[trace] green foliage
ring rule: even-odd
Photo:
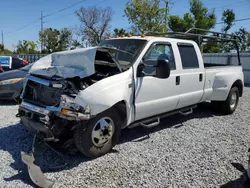
[[[127,36],[130,34],[128,33],[127,33],[126,29],[120,28],[122,29],[115,28],[114,31],[114,36],[118,36],[116,35],[120,36],[124,35]]]
[[[184,32],[188,30],[189,28],[193,27],[200,28],[208,30],[212,29],[215,25],[216,21],[216,17],[214,13],[214,11],[210,12],[208,10],[204,5],[201,0],[191,0],[190,3],[190,13],[188,13],[184,14],[183,18],[182,18],[178,16],[170,16],[169,25],[168,23],[169,28],[173,31]]]
[[[75,49],[82,46],[81,45],[79,42],[80,41],[74,40],[73,40],[71,46],[70,50],[71,48],[71,50]]]
[[[242,52],[249,51],[250,49],[250,34],[246,29],[241,27],[240,29],[232,33],[235,35],[239,37],[240,37],[241,40],[240,41],[238,44],[239,44],[239,51]],[[232,45],[231,49],[229,49],[227,50],[235,49],[234,45],[233,47]]]
[[[42,53],[49,53],[61,51],[66,50],[71,47],[70,46],[72,38],[72,33],[69,29],[65,28],[64,28],[60,30],[49,28],[46,29],[39,33],[39,39],[43,44],[44,48],[42,51]]]
[[[13,52],[9,50],[4,48],[4,45],[0,44],[0,55],[9,55],[13,54]]]
[[[129,22],[133,24],[134,29],[136,28],[139,32],[143,33],[148,32],[161,32],[166,31],[167,28],[165,23],[168,10],[167,6],[162,8],[160,5],[160,0],[129,0],[125,8],[125,13],[128,18]]]
[[[34,41],[22,40],[23,41],[19,41],[16,47],[16,52],[19,54],[33,54],[37,53],[36,49],[37,45]]]
[[[224,11],[222,15],[222,20],[225,24],[225,25],[222,30],[222,31],[227,33],[228,30],[232,27],[233,23],[235,20],[235,12],[234,14],[233,10],[228,9]]]
[[[107,37],[109,29],[110,29],[110,24],[112,19],[113,11],[111,7],[101,8],[95,7],[91,7],[89,8],[80,8],[77,12],[76,10],[76,14],[81,23],[81,27],[79,31],[78,35],[81,36],[83,41],[87,41],[90,45],[94,46],[101,42],[106,37]]]
[[[178,17],[180,16],[170,16],[169,24],[168,24],[171,29],[172,30],[176,32],[184,32],[191,28],[192,26],[193,28],[194,22],[195,22],[190,13],[185,13],[183,17],[183,18]]]

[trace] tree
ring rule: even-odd
[[[126,29],[120,28],[122,29],[115,28],[114,31],[114,36],[120,36],[125,35],[126,37],[129,33],[126,32]]]
[[[37,45],[34,41],[22,40],[23,41],[19,41],[16,47],[16,52],[19,54],[33,54],[37,53],[36,49]]]
[[[238,40],[237,45],[238,43],[239,51],[242,52],[246,52],[250,50],[250,32],[249,32],[244,28],[240,27],[242,28],[240,28],[234,32],[232,34],[239,37]],[[236,47],[234,43],[232,42],[224,42],[226,43],[221,43],[223,53],[224,52],[230,52],[232,50],[236,50]]]
[[[72,31],[66,28],[64,28],[60,30],[49,28],[46,29],[39,33],[39,41],[43,43],[44,49],[41,51],[44,53],[51,53],[66,50],[70,48],[70,46],[72,38]]]
[[[4,49],[4,45],[0,44],[0,51],[3,51]]]
[[[166,6],[161,8],[160,4],[161,0],[129,0],[126,5],[125,9],[125,13],[128,18],[129,22],[132,24],[133,30],[138,31],[141,33],[150,32],[162,32],[167,30],[166,21],[167,21],[168,7],[168,0],[165,0]]]
[[[235,20],[235,12],[234,14],[233,10],[228,9],[224,11],[222,15],[222,19],[221,19],[224,23],[224,28],[223,26],[222,32],[228,33],[226,32],[232,27],[233,23]]]
[[[214,11],[214,10],[210,12],[208,10],[204,5],[201,0],[191,0],[190,3],[190,13],[185,13],[183,17],[184,18],[182,18],[178,16],[170,16],[169,25],[168,23],[169,28],[173,31],[185,32],[188,29],[192,27],[200,28],[208,30],[214,28],[216,21],[216,17]]]
[[[78,48],[78,47],[82,47],[79,41],[77,40],[72,40],[71,47],[70,49],[72,50]]]
[[[4,48],[4,45],[0,44],[0,54],[3,55],[9,55],[13,54],[13,52],[9,50]]]
[[[170,19],[168,24],[169,28],[172,28],[170,29],[176,32],[184,32],[188,30],[189,29],[194,26],[195,21],[191,15],[190,13],[185,13],[183,17],[184,18],[182,18],[178,16],[170,16]]]
[[[85,42],[85,40],[89,42],[92,46],[94,46],[100,43],[108,34],[108,32],[110,28],[110,24],[112,20],[113,11],[111,7],[101,8],[95,7],[91,7],[89,8],[80,8],[77,12],[76,10],[76,14],[81,23],[81,26],[79,30],[79,34],[82,38]]]

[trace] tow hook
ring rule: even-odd
[[[45,142],[44,141],[44,136],[38,133],[34,137],[32,147],[32,152],[30,153],[21,152],[21,158],[24,164],[26,164],[28,168],[28,171],[30,178],[33,182],[35,184],[40,187],[47,188],[52,188],[55,182],[51,180],[46,178],[43,173],[40,167],[40,166],[42,159],[44,153],[47,148],[48,147],[60,156],[64,160],[65,164],[58,167],[56,168],[61,168],[67,165],[67,163],[66,161],[61,154],[51,147]],[[55,168],[57,167],[52,167]]]

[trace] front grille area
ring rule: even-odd
[[[12,92],[8,93],[4,93],[0,94],[0,98],[13,98],[11,97],[15,94]]]
[[[63,94],[63,90],[61,89],[51,87],[29,80],[28,80],[24,93],[23,99],[28,101],[33,104],[41,106],[59,106],[60,100],[61,95]]]

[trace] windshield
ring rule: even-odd
[[[30,64],[29,64],[21,68],[21,70],[25,71],[29,71],[33,64],[34,63]]]
[[[100,45],[97,46],[112,48],[118,49],[124,51],[126,52],[110,52],[113,57],[122,65],[127,66],[133,64],[146,42],[146,40],[138,39],[113,39],[109,40],[106,40],[98,44]],[[124,53],[127,52],[129,53]]]

